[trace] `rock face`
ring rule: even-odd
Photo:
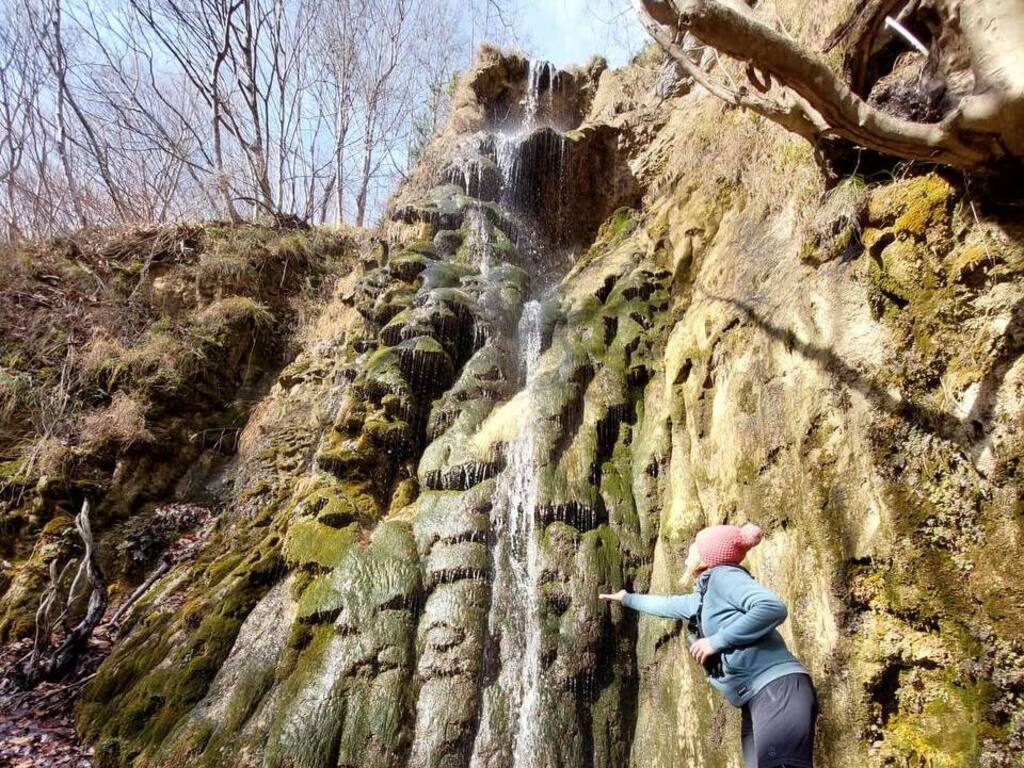
[[[687,655],[679,625],[599,603],[603,591],[679,592],[684,553],[699,527],[752,520],[767,532],[748,565],[790,605],[782,633],[815,677],[821,700],[818,753],[820,765],[1014,766],[1024,745],[1024,582],[1014,568],[1024,539],[1020,456],[1024,443],[1024,221],[935,173],[911,168],[885,180],[846,178],[826,189],[807,148],[770,124],[723,108],[647,52],[617,73],[597,65],[566,74],[488,49],[460,86],[451,121],[394,201],[384,256],[371,248],[342,280],[294,359],[241,431],[215,531],[196,559],[172,568],[133,610],[121,641],[84,692],[77,719],[101,766],[196,766],[491,768],[739,765],[739,715],[715,696]],[[781,3],[789,31],[813,43],[824,31],[793,3]]]

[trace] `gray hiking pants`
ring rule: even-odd
[[[814,731],[818,710],[816,694],[809,675],[797,673],[783,676],[767,684],[742,709],[741,739],[745,768],[813,768],[813,749]]]

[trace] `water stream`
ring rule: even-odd
[[[493,500],[494,530],[494,575],[488,633],[499,643],[500,667],[496,680],[485,693],[483,712],[470,764],[471,768],[487,768],[493,765],[511,765],[515,768],[534,768],[538,749],[542,686],[540,663],[540,619],[537,599],[539,572],[538,546],[535,516],[537,497],[537,472],[536,443],[531,420],[523,418],[519,432],[507,448],[506,467],[497,482]],[[540,303],[531,300],[524,305],[518,328],[519,365],[524,381],[522,409],[531,410],[531,387],[541,351]],[[499,757],[512,742],[514,746],[510,764]]]
[[[545,691],[541,660],[539,528],[536,517],[538,486],[537,438],[529,414],[533,409],[533,385],[541,350],[541,306],[537,300],[524,303],[517,331],[518,367],[522,387],[519,408],[524,413],[517,436],[506,446],[506,465],[496,484],[491,515],[494,534],[492,595],[488,623],[491,651],[488,663],[495,677],[484,693],[481,716],[470,763],[471,768],[541,768],[541,726]],[[517,213],[518,204],[528,192],[534,170],[523,148],[537,130],[551,125],[554,85],[558,72],[551,63],[530,61],[522,122],[516,130],[494,134],[495,152],[502,183],[501,201],[516,222],[516,243],[521,255],[529,262],[534,294],[549,280],[544,265],[555,258],[542,244],[544,240]],[[481,263],[488,261],[487,244],[478,236]]]

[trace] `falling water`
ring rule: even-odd
[[[478,159],[468,156],[461,156],[454,159],[451,166],[447,172],[447,180],[456,184],[461,184],[467,195],[474,197],[479,195],[483,186],[482,170]]]
[[[513,557],[520,580],[525,583],[524,598],[526,641],[524,658],[520,671],[520,688],[522,693],[513,763],[516,768],[532,766],[539,753],[539,725],[541,721],[540,612],[538,597],[540,568],[537,535],[535,528],[537,496],[536,448],[534,435],[531,426],[534,420],[529,420],[516,441],[526,444],[521,454],[525,460],[512,465],[519,478],[513,481],[513,491],[522,491],[510,499],[514,504],[515,543]],[[519,328],[520,356],[526,379],[527,407],[532,408],[530,389],[540,354],[541,342],[539,302],[531,301],[524,306]],[[512,512],[512,503],[505,506]]]
[[[517,127],[494,133],[494,155],[501,179],[500,203],[511,213],[517,227],[517,236],[513,238],[518,248],[522,244],[518,236],[523,229],[536,228],[540,221],[547,221],[547,240],[560,241],[563,229],[559,212],[563,201],[572,190],[570,175],[573,141],[561,131],[555,100],[561,73],[550,62],[530,60],[528,64],[525,93],[522,101],[523,118]]]
[[[525,418],[516,437],[508,447],[506,468],[500,476],[494,493],[495,535],[493,593],[489,618],[489,636],[500,639],[500,670],[496,680],[485,694],[484,707],[471,761],[470,768],[486,768],[497,753],[514,741],[511,765],[515,768],[535,768],[540,740],[542,681],[540,666],[540,619],[538,597],[539,558],[535,517],[537,498],[536,445],[531,420]],[[531,409],[531,388],[541,349],[540,304],[532,300],[524,306],[518,329],[520,366],[524,381],[525,408]]]
[[[538,127],[541,102],[541,86],[544,81],[544,75],[547,74],[547,108],[548,116],[550,120],[553,103],[553,94],[556,70],[551,63],[544,61],[536,61],[531,59],[528,64],[527,87],[524,108],[523,128],[527,133]]]
[[[519,189],[519,182],[523,172],[520,148],[528,136],[544,124],[550,124],[554,110],[554,90],[558,75],[557,69],[549,62],[532,60],[528,62],[525,97],[523,103],[523,119],[516,130],[508,133],[500,133],[495,136],[496,148],[496,160],[502,178],[506,201],[516,201]],[[546,94],[542,95],[541,88],[546,84]]]
[[[470,242],[475,264],[482,275],[487,275],[493,265],[493,238],[490,224],[484,211],[478,207],[472,207],[467,210],[467,218],[470,224]]]

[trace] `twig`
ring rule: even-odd
[[[165,553],[158,565],[142,584],[120,605],[108,623],[115,637],[120,631],[119,623],[121,619],[156,582],[171,569],[172,559]]]

